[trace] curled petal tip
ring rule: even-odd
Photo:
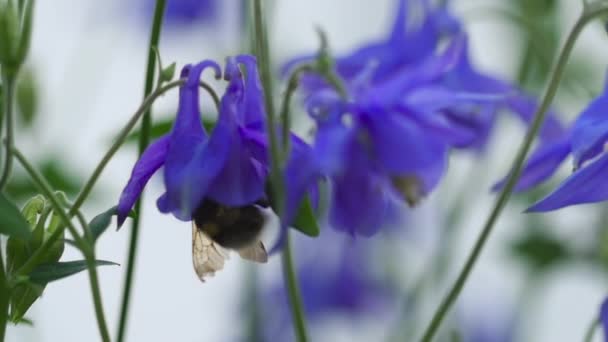
[[[205,60],[193,66],[192,66],[187,74],[188,79],[185,86],[190,87],[198,87],[199,80],[202,73],[206,68],[212,68],[214,72],[214,77],[217,79],[221,78],[221,69],[219,65],[215,61],[209,60]],[[181,72],[184,73],[184,71]]]

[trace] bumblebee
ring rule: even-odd
[[[205,199],[201,205],[194,211],[192,223],[192,253],[194,269],[200,280],[204,282],[206,277],[214,275],[216,271],[221,270],[228,257],[228,250],[234,250],[238,252],[241,258],[260,263],[267,263],[268,255],[264,246],[259,237],[265,222],[261,207],[268,207],[267,201],[261,200],[254,204],[238,207],[231,207],[222,205],[210,199]]]

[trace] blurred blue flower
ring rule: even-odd
[[[603,302],[600,308],[600,314],[599,319],[604,335],[604,342],[608,342],[608,298],[603,301]]]
[[[332,188],[329,221],[334,228],[353,234],[368,236],[375,234],[381,227],[399,219],[400,208],[405,200],[412,206],[433,190],[439,182],[446,168],[449,148],[453,145],[472,140],[470,128],[452,124],[444,113],[447,108],[462,108],[503,101],[503,94],[483,94],[451,90],[442,83],[443,78],[458,62],[465,46],[464,36],[456,34],[440,54],[434,52],[442,34],[459,30],[459,24],[442,9],[433,10],[427,2],[423,3],[428,14],[418,31],[405,32],[406,2],[400,1],[398,15],[389,38],[385,41],[364,47],[349,56],[337,59],[336,68],[345,85],[348,94],[346,99],[340,97],[336,91],[317,76],[310,76],[304,80],[307,110],[317,124],[315,140],[306,165],[314,165],[319,173],[329,178]],[[289,63],[285,69],[315,57],[308,56]],[[300,194],[308,187],[303,183]]]
[[[169,0],[166,5],[165,16],[166,23],[170,25],[186,25],[198,22],[205,22],[212,21],[218,14],[218,10],[221,5],[220,1],[216,0]],[[153,12],[154,6],[157,0],[143,0],[143,11],[151,17]]]
[[[604,153],[606,143],[608,139],[608,113],[605,109],[608,105],[608,89],[606,85],[603,93],[591,102],[575,121],[569,131],[557,139],[544,143],[536,150],[525,167],[520,180],[517,186],[517,190],[524,190],[536,185],[553,175],[560,165],[569,155],[573,155],[574,171],[555,191],[526,210],[530,212],[539,212],[555,210],[572,205],[598,202],[608,200],[608,186],[602,174],[608,169],[608,154]],[[499,182],[498,187],[503,184]]]
[[[377,269],[370,260],[372,250],[349,237],[329,231],[324,231],[322,235],[316,239],[296,240],[297,274],[306,317],[313,327],[331,317],[337,317],[348,320],[369,317],[388,316],[396,307],[395,302],[391,300],[395,289],[381,280]],[[277,282],[260,288],[264,289],[260,297],[262,303],[264,330],[267,341],[289,340],[286,336],[292,333],[289,304],[286,290],[283,282],[277,278]]]
[[[403,74],[405,70],[414,70],[428,63],[428,59],[432,58],[443,40],[460,37],[463,45],[451,67],[444,70],[442,75],[434,80],[435,89],[425,89],[420,93],[413,95],[414,99],[425,99],[431,106],[426,108],[428,113],[417,117],[424,120],[429,129],[448,131],[458,136],[451,136],[450,145],[454,147],[482,149],[491,135],[497,113],[504,108],[516,114],[526,123],[530,122],[537,104],[533,98],[509,83],[492,77],[474,69],[468,55],[468,43],[460,21],[449,12],[446,6],[433,7],[428,0],[399,0],[395,20],[387,37],[376,42],[370,42],[349,55],[335,58],[335,70],[350,90],[364,83],[370,87],[394,80],[397,74]],[[550,113],[541,132],[541,139],[553,139],[563,133],[560,123]],[[407,29],[408,7],[413,3],[420,3],[422,11],[422,21],[417,27]],[[460,97],[467,94],[477,94],[477,100],[469,97],[469,102],[432,107],[438,96]],[[306,77],[303,82],[308,92],[316,92],[330,88],[320,77]],[[283,68],[284,73],[301,63],[313,61],[317,56],[313,54],[296,58],[287,63]]]
[[[267,141],[265,133],[263,95],[256,64],[255,57],[247,55],[240,55],[227,60],[224,77],[229,83],[221,101],[221,107],[217,123],[209,137],[202,126],[199,109],[199,77],[205,67],[212,67],[219,77],[221,68],[213,61],[205,61],[194,66],[188,65],[182,71],[181,77],[187,77],[186,83],[181,86],[178,112],[172,131],[150,145],[133,168],[132,175],[119,200],[118,209],[119,225],[123,221],[149,179],[160,167],[164,167],[164,181],[166,192],[157,201],[158,209],[164,213],[171,213],[180,220],[190,220],[192,213],[205,197],[228,206],[240,206],[250,204],[265,197],[265,181],[268,170],[268,162]],[[246,69],[247,77],[242,74],[241,66]]]
[[[516,317],[494,317],[497,313],[489,313],[485,311],[482,313],[476,313],[476,317],[472,320],[466,321],[461,326],[462,342],[510,342],[515,341],[514,318]],[[496,308],[487,308],[490,310],[496,310]]]

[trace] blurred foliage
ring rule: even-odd
[[[37,168],[48,181],[54,190],[63,191],[70,197],[77,194],[83,181],[82,177],[76,176],[76,172],[70,170],[60,158],[54,158],[52,157],[45,160],[35,162]],[[5,190],[7,194],[18,202],[22,202],[26,199],[32,197],[38,193],[37,189],[28,176],[28,175],[22,172],[15,172],[11,178]]]
[[[24,126],[29,127],[34,123],[39,112],[39,92],[40,94],[38,83],[36,79],[36,74],[29,68],[22,71],[18,80],[16,92],[16,98],[17,112],[19,115],[20,121]]]
[[[524,234],[517,239],[511,246],[511,252],[514,257],[522,262],[529,270],[531,274],[538,276],[547,272],[559,265],[569,260],[574,256],[565,243],[549,234],[542,229],[531,227],[525,227]]]
[[[517,0],[512,3],[517,14],[522,17],[522,21],[529,24],[519,27],[523,32],[523,56],[520,62],[520,68],[517,77],[518,82],[523,86],[532,90],[537,90],[543,86],[551,67],[553,57],[557,52],[560,35],[560,24],[559,19],[556,13],[557,5],[555,0]]]

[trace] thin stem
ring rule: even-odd
[[[70,232],[76,244],[79,248],[86,260],[87,264],[94,303],[97,321],[102,341],[106,342],[110,342],[109,334],[104,314],[95,263],[94,251],[90,244],[81,237],[78,233],[68,214],[64,209],[60,201],[48,183],[17,149],[13,148],[11,152],[17,159],[29,175],[42,194],[48,199],[54,210],[60,217]]]
[[[169,90],[182,85],[185,81],[185,79],[178,79],[167,84],[151,93],[143,102],[119,134],[115,142],[106,153],[85,184],[77,197],[70,211],[71,217],[80,208],[88,196],[96,182],[108,163],[124,142],[131,131],[137,123],[137,122],[144,113],[155,100]]]
[[[600,320],[596,317],[594,317],[585,334],[583,342],[592,342],[595,334],[595,332],[600,323]]]
[[[7,280],[4,262],[4,257],[2,253],[2,247],[0,243],[0,342],[4,342],[5,336],[6,327],[8,322],[8,315],[9,303],[10,295]]]
[[[256,53],[260,69],[261,79],[264,90],[264,96],[267,115],[267,128],[269,137],[271,153],[271,173],[270,177],[271,195],[271,202],[276,213],[281,220],[283,214],[284,200],[284,191],[283,176],[281,170],[281,155],[275,129],[276,125],[274,104],[272,100],[272,80],[270,68],[268,40],[263,20],[261,0],[254,0],[254,20],[256,48]],[[282,255],[283,272],[290,300],[294,330],[296,337],[299,342],[303,342],[307,341],[306,325],[305,323],[303,307],[293,265],[293,259],[291,253],[288,233],[287,232],[286,242],[283,248]]]
[[[608,11],[608,5],[586,8],[575,24],[568,36],[555,65],[541,103],[534,115],[534,120],[521,145],[514,162],[506,184],[496,201],[494,206],[484,225],[482,230],[462,269],[450,290],[439,306],[425,331],[421,341],[428,342],[432,340],[445,316],[458,297],[482,250],[499,216],[506,204],[521,173],[524,162],[531,145],[543,122],[546,113],[557,91],[565,67],[575,42],[585,25],[593,18]]]
[[[307,336],[306,323],[301,296],[299,291],[297,277],[293,265],[291,246],[289,235],[289,232],[288,234],[283,248],[281,262],[282,260],[283,275],[286,282],[294,329],[298,341],[303,342],[308,341]]]
[[[10,177],[12,166],[13,157],[11,153],[11,150],[14,144],[13,119],[14,114],[13,110],[14,106],[14,101],[16,82],[16,74],[7,72],[3,72],[2,75],[3,86],[2,97],[4,109],[4,115],[6,122],[6,131],[5,160],[0,178],[0,191],[4,189]]]
[[[266,33],[263,20],[261,0],[254,0],[254,21],[256,48],[256,53],[259,66],[261,79],[264,90],[264,96],[267,118],[267,129],[269,138],[271,153],[271,173],[270,177],[271,195],[271,201],[274,209],[278,216],[281,216],[282,212],[284,191],[283,186],[283,181],[280,166],[281,155],[276,134],[276,119],[274,104],[272,100],[272,94],[273,90],[272,83],[272,78],[270,70],[269,52]]]
[[[285,92],[281,106],[282,134],[282,140],[284,155],[286,156],[288,152],[289,148],[289,135],[291,122],[290,117],[290,107],[291,99],[297,88],[299,84],[299,80],[301,75],[305,72],[310,72],[314,70],[312,65],[305,64],[300,66],[293,71],[288,81],[287,88]]]
[[[207,83],[203,81],[199,81],[199,86],[207,91],[210,96],[211,96],[217,111],[218,111],[219,114],[220,108],[220,99],[219,97],[212,87]]]
[[[123,290],[119,324],[117,335],[117,341],[122,342],[125,335],[133,278],[139,234],[143,195],[142,191],[135,206],[135,211],[139,214],[132,220],[132,227],[130,239],[127,266]],[[166,4],[166,0],[157,0],[155,5],[154,16],[149,44],[149,53],[147,63],[144,97],[148,97],[152,91],[154,86],[155,56],[155,51],[158,51],[158,47],[162,25]],[[143,114],[139,144],[139,156],[143,153],[149,143],[151,131],[151,112],[149,106]]]
[[[106,342],[110,342],[110,338],[109,331],[105,319],[102,299],[100,290],[98,277],[97,270],[95,262],[95,257],[94,252],[91,248],[91,253],[85,253],[85,258],[87,263],[87,267],[89,272],[90,286],[93,298],[95,311],[102,340],[102,341]]]

